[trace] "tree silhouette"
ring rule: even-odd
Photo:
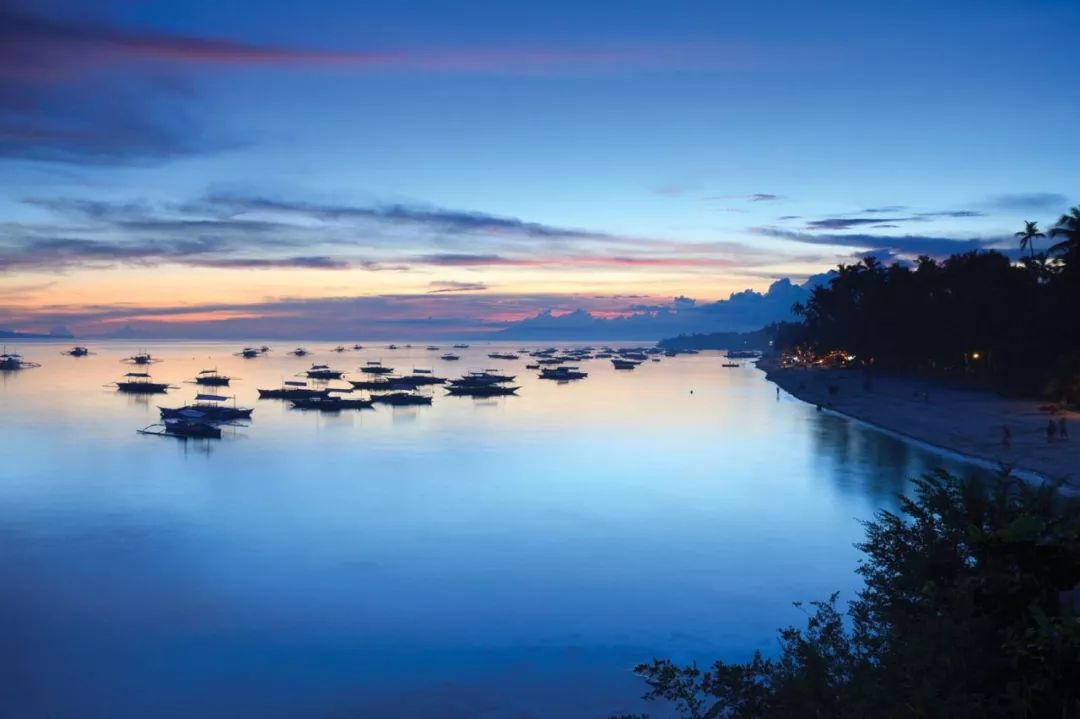
[[[1038,223],[1034,221],[1025,221],[1025,227],[1023,231],[1014,233],[1014,235],[1020,242],[1020,250],[1029,250],[1031,259],[1035,260],[1035,249],[1034,240],[1045,238],[1045,233],[1041,232],[1038,227]]]

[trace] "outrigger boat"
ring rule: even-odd
[[[369,399],[329,396],[313,396],[315,397],[300,398],[292,400],[292,408],[306,410],[317,410],[327,412],[336,412],[346,409],[373,409],[373,401]]]
[[[538,378],[550,380],[563,381],[579,380],[587,377],[588,373],[580,371],[576,367],[562,366],[552,368],[543,368]]]
[[[412,374],[404,376],[401,379],[411,383],[415,386],[419,386],[443,384],[447,382],[446,378],[433,375],[431,369],[424,369],[414,368]]]
[[[439,351],[441,347],[435,346],[428,346],[427,345],[426,350],[431,351]]]
[[[313,364],[311,368],[305,372],[305,376],[310,379],[324,380],[341,379],[343,372],[330,369],[327,365]]]
[[[231,398],[218,395],[204,394],[197,394],[193,403],[179,408],[173,408],[159,407],[160,414],[164,419],[177,418],[195,419],[207,422],[226,422],[241,419],[249,419],[254,409],[220,404],[227,401]]]
[[[283,399],[292,400],[313,397],[322,397],[329,396],[331,390],[326,388],[315,388],[309,387],[307,382],[293,381],[284,381],[282,388],[264,389],[258,389],[260,399]]]
[[[232,378],[228,376],[221,374],[215,369],[206,369],[199,372],[192,381],[197,384],[207,386],[228,386]]]
[[[338,353],[342,353],[346,351],[345,347],[341,345],[339,345],[335,347],[333,351]]]
[[[166,391],[173,387],[167,383],[160,383],[151,381],[151,377],[148,373],[142,372],[130,372],[125,374],[123,379],[114,383],[114,385],[118,391],[133,394],[155,394],[168,392]]]
[[[735,362],[726,362],[722,364],[722,367],[727,368],[737,368],[741,366],[739,363]]]
[[[309,354],[309,351],[301,347],[295,349],[290,353],[299,357],[305,356]]]
[[[62,353],[63,354],[74,357],[83,357],[87,356],[91,354],[87,347],[81,346],[75,346],[70,349]]]
[[[449,395],[460,396],[487,397],[513,395],[520,389],[516,386],[509,386],[498,384],[476,384],[474,385],[453,385],[446,388]]]
[[[519,359],[518,355],[510,353],[499,353],[489,353],[487,356],[492,359],[507,360],[515,360]]]
[[[464,349],[469,347],[469,345],[467,344],[454,344],[453,347],[455,349]]]
[[[180,438],[206,438],[221,439],[221,428],[211,423],[185,418],[174,418],[166,419],[163,423],[150,425],[137,431],[137,433],[158,436],[174,436]]]
[[[247,359],[256,358],[261,354],[260,350],[252,347],[246,347],[241,350],[234,355]]]
[[[393,368],[387,367],[382,365],[381,361],[368,361],[364,366],[360,368],[360,371],[367,374],[388,374],[393,372]]]
[[[147,365],[162,361],[153,357],[148,353],[144,352],[142,353],[138,353],[122,360],[131,364],[138,365]]]
[[[372,391],[381,391],[393,389],[391,379],[386,377],[378,377],[373,379],[353,380],[348,380],[354,389]]]
[[[352,349],[356,351],[360,351],[363,349],[362,345],[358,344],[353,344]]]
[[[36,363],[23,360],[22,356],[16,353],[7,353],[0,354],[0,371],[15,371],[39,367],[41,366]]]
[[[458,355],[450,353],[445,353],[447,354],[442,355],[440,359],[447,361],[456,361],[460,359]]]
[[[633,370],[642,362],[624,359],[613,358],[611,361],[616,370]]]
[[[449,384],[454,387],[475,386],[488,386],[513,381],[515,376],[499,374],[493,370],[488,369],[481,371],[472,371],[457,379],[451,380]]]
[[[409,392],[390,392],[390,393],[374,395],[371,397],[371,401],[396,406],[421,405],[428,405],[432,404],[432,396],[417,394]]]

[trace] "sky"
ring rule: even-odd
[[[127,328],[178,336],[322,335],[349,338],[453,335],[494,330],[541,313],[583,310],[609,318],[677,305],[676,298],[708,302],[747,289],[763,292],[779,278],[803,279],[867,254],[900,259],[984,248],[1013,248],[1012,234],[1028,219],[1047,225],[1080,198],[1080,93],[1073,92],[1080,64],[1071,35],[1080,24],[1080,2],[1011,2],[619,2],[270,1],[0,0],[0,328],[40,332],[59,325],[86,336]]]

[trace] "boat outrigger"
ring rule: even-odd
[[[163,419],[175,418],[196,420],[211,423],[224,422],[250,418],[254,409],[221,404],[231,399],[236,399],[218,395],[204,394],[197,394],[193,403],[179,408],[158,407]]]
[[[168,392],[166,391],[173,387],[167,383],[153,382],[150,375],[144,372],[130,372],[125,374],[123,379],[114,383],[117,391],[132,394],[155,394]]]

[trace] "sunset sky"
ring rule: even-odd
[[[1075,30],[1080,24],[1080,2],[1058,2],[774,2],[450,2],[244,1],[0,0],[0,328],[108,333],[126,325],[251,335],[275,326],[294,333],[416,335],[488,329],[545,311],[583,308],[610,317],[687,296],[703,302],[790,276],[797,281],[868,252],[902,258],[984,247],[1013,247],[1012,233],[1028,218],[1047,224],[1080,198],[1080,100]]]

